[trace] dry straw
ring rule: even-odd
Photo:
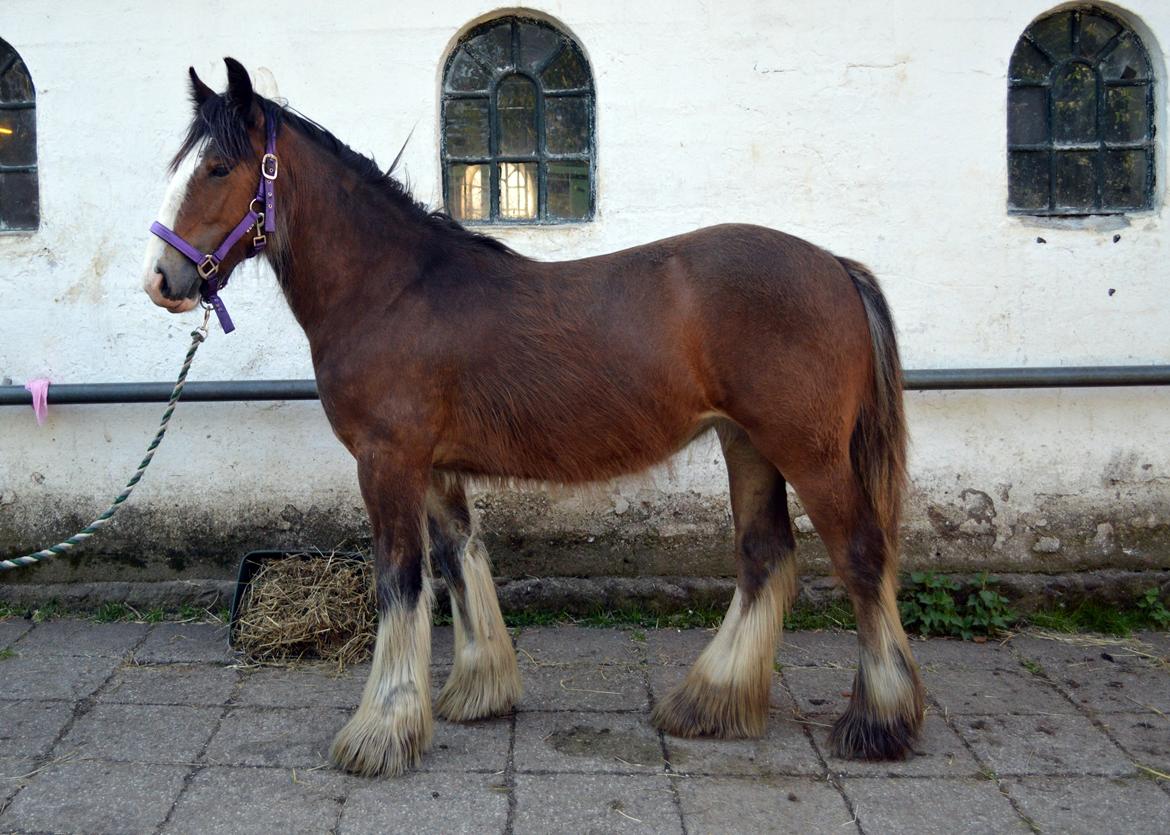
[[[372,570],[369,562],[335,554],[305,554],[269,561],[257,571],[247,589],[236,624],[235,645],[247,661],[265,663],[320,659],[336,664],[340,668],[364,661],[369,657],[376,631],[377,621]]]

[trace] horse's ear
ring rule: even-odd
[[[247,71],[239,62],[227,56],[224,60],[227,69],[228,81],[227,99],[230,106],[239,114],[247,118],[251,118],[254,101],[254,96],[251,80]]]
[[[197,108],[210,98],[216,95],[214,91],[203,82],[198,76],[193,66],[189,68],[189,74],[191,85],[191,97],[193,102]]]

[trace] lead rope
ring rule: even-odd
[[[168,425],[184,387],[187,375],[199,346],[206,340],[210,308],[206,308],[202,327],[191,332],[192,340],[164,413],[158,430],[138,468],[124,489],[113,501],[110,506],[89,525],[75,535],[46,549],[27,555],[0,561],[0,571],[24,567],[69,552],[106,526],[125,501],[129,498],[150,463],[167,430]]]

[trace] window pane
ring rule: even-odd
[[[561,38],[557,33],[547,27],[528,24],[520,24],[520,66],[530,72],[536,72],[550,58],[561,43]]]
[[[1051,68],[1050,62],[1044,57],[1042,53],[1026,40],[1020,39],[1012,56],[1009,68],[1009,77],[1014,80],[1033,82],[1037,83],[1045,81]]]
[[[465,46],[458,51],[449,68],[446,81],[448,90],[464,92],[486,92],[491,78],[490,74],[472,57]]]
[[[36,164],[35,110],[30,109],[22,110],[0,110],[0,165],[29,165]]]
[[[1147,151],[1109,151],[1104,154],[1103,209],[1129,209],[1146,208],[1148,204],[1148,192],[1147,188],[1149,165]]]
[[[36,229],[38,225],[39,205],[36,173],[0,173],[0,230],[19,230]]]
[[[1090,59],[1095,59],[1100,50],[1121,30],[1120,26],[1110,19],[1090,13],[1082,13],[1080,20],[1079,43],[1079,54]]]
[[[0,79],[0,101],[10,102],[21,101],[33,101],[35,95],[31,79],[22,59],[18,58],[13,65]],[[13,55],[12,49],[0,41],[0,67],[5,66],[11,59]]]
[[[1008,132],[1008,141],[1012,144],[1038,144],[1047,142],[1049,138],[1047,126],[1048,120],[1048,109],[1047,105],[1048,89],[1043,87],[1022,87],[1009,89]]]
[[[1032,210],[1046,210],[1049,205],[1049,156],[1047,152],[1035,152],[1015,151],[1009,153],[1009,205],[1015,209]]]
[[[550,90],[572,89],[589,87],[589,75],[576,49],[566,45],[558,56],[541,76],[545,89]]]
[[[536,163],[501,163],[499,167],[500,188],[500,217],[507,219],[535,219],[537,215],[538,185]]]
[[[546,100],[546,139],[548,152],[555,154],[586,153],[589,149],[589,132],[588,101],[583,97],[573,97],[567,98],[551,97]]]
[[[1053,82],[1054,115],[1053,138],[1057,143],[1094,142],[1098,139],[1097,128],[1097,96],[1096,73],[1085,64],[1068,64],[1054,73]]]
[[[446,102],[445,111],[446,115],[444,132],[447,155],[459,157],[480,157],[489,155],[489,112],[487,99],[473,99],[471,100],[451,100]]]
[[[1071,13],[1059,13],[1042,19],[1029,28],[1027,34],[1043,49],[1058,62],[1071,56],[1071,25],[1072,17]]]
[[[1094,165],[1094,154],[1086,152],[1057,152],[1055,156],[1054,185],[1053,194],[1056,209],[1090,210],[1094,207],[1096,200],[1096,173]]]
[[[497,106],[500,127],[499,146],[499,153],[503,155],[524,155],[536,153],[536,89],[532,82],[521,76],[510,76],[500,83],[497,92]]]
[[[448,195],[447,208],[449,215],[457,220],[486,220],[488,216],[488,201],[490,192],[488,179],[489,173],[487,165],[475,165],[453,164],[448,167]]]
[[[1106,91],[1106,105],[1104,129],[1104,137],[1106,141],[1115,142],[1143,141],[1147,136],[1149,127],[1149,110],[1147,102],[1148,87],[1143,86],[1110,87]]]
[[[511,67],[511,22],[504,22],[477,36],[468,41],[466,48],[490,71],[503,71]]]
[[[589,163],[585,161],[555,161],[548,163],[547,186],[548,207],[547,212],[550,218],[577,220],[588,218],[590,213],[591,193]]]
[[[1103,76],[1106,80],[1137,80],[1150,78],[1150,68],[1144,49],[1131,33],[1127,33],[1120,40],[1116,48],[1112,50],[1102,64],[1101,69]]]

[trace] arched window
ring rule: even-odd
[[[594,94],[591,71],[581,49],[571,38],[546,22],[516,17],[497,18],[469,31],[449,57],[443,75],[441,144],[445,204],[449,213],[459,221],[545,223],[587,220],[593,216],[595,175]]]
[[[1139,37],[1119,19],[1094,7],[1056,12],[1033,23],[1019,39],[1009,65],[1008,142],[1009,164],[1009,208],[1015,213],[1042,215],[1114,214],[1152,207],[1154,179],[1154,81],[1147,52]]]
[[[39,203],[36,158],[35,92],[28,69],[16,51],[4,40],[0,39],[0,231],[17,230],[35,230],[39,224]]]

